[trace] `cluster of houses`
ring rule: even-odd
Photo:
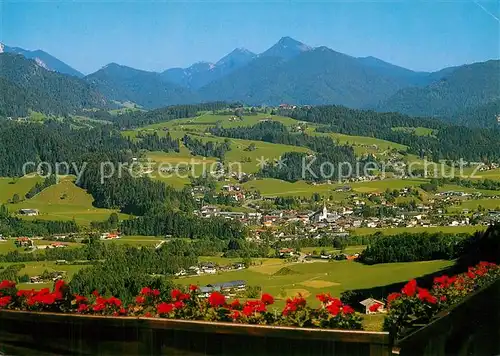
[[[256,208],[254,212],[241,212],[221,211],[216,205],[206,205],[196,212],[199,216],[207,218],[217,216],[233,220],[237,220],[249,225],[261,225],[264,229],[256,229],[252,239],[259,239],[260,232],[270,230],[295,222],[302,223],[300,234],[305,237],[314,238],[320,238],[319,230],[328,229],[331,233],[342,234],[347,234],[350,230],[358,228],[383,228],[453,226],[466,226],[472,224],[469,210],[465,208],[453,215],[445,211],[446,207],[460,205],[465,200],[481,198],[481,193],[468,193],[456,191],[445,191],[447,192],[436,193],[434,197],[424,202],[415,204],[410,207],[387,201],[383,193],[351,193],[343,204],[330,211],[326,205],[318,211],[277,210],[271,211],[260,210],[258,205],[247,205]],[[365,214],[368,200],[375,201],[376,205],[388,209],[392,213],[373,216]],[[488,224],[493,219],[499,219],[497,214],[492,211],[474,215],[476,225],[479,217],[480,223]],[[415,189],[403,188],[398,191],[398,197],[404,198],[408,201],[416,202]],[[335,189],[340,192],[351,192],[351,187],[343,186]],[[239,188],[227,185],[225,189],[240,192]],[[275,197],[263,197],[264,200],[273,201]]]
[[[239,293],[241,293],[245,291],[247,287],[246,281],[242,280],[237,280],[231,281],[226,282],[209,284],[205,286],[199,288],[199,296],[207,298],[211,293],[216,291],[224,294],[227,296],[234,296]]]
[[[174,275],[178,277],[198,275],[215,274],[219,272],[223,272],[239,270],[245,269],[245,265],[242,263],[234,263],[230,265],[220,266],[215,263],[211,262],[202,262],[195,266],[191,266],[186,269],[182,269]]]
[[[120,239],[121,237],[120,233],[118,232],[105,232],[101,234],[100,237],[101,240],[111,240]]]
[[[44,274],[40,276],[34,276],[30,277],[30,283],[34,283],[34,284],[50,282],[59,280],[64,278],[66,272],[62,271],[55,271],[51,272],[44,272]]]
[[[60,242],[57,241],[47,245],[37,244],[34,243],[34,238],[26,237],[20,237],[16,238],[15,243],[16,247],[20,247],[36,249],[46,249],[61,248],[65,248],[69,245],[68,244]]]

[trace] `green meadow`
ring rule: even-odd
[[[437,132],[437,130],[432,129],[424,127],[395,127],[391,129],[394,131],[399,131],[407,133],[410,133],[417,136],[435,136]]]
[[[315,296],[320,293],[327,292],[339,297],[341,292],[348,290],[374,287],[404,281],[443,269],[453,264],[453,261],[435,261],[402,263],[380,264],[369,266],[352,261],[288,263],[279,259],[265,259],[261,265],[259,261],[255,261],[257,265],[245,270],[225,272],[221,272],[215,275],[207,275],[176,279],[176,282],[183,285],[194,284],[202,286],[207,284],[237,280],[245,280],[248,286],[261,286],[263,292],[270,293],[280,299],[282,304],[284,298],[300,293],[310,302],[315,302]],[[287,266],[287,273],[277,273]]]
[[[92,196],[82,189],[76,186],[71,179],[64,179],[59,183],[47,188],[32,198],[21,202],[17,204],[8,204],[9,211],[18,211],[21,209],[38,209],[40,213],[38,216],[30,217],[22,217],[28,219],[57,220],[75,220],[78,224],[89,225],[91,221],[99,221],[106,220],[116,210],[95,208],[92,204],[93,200]],[[124,219],[129,216],[120,213],[120,218]]]
[[[43,179],[39,177],[35,177],[9,178],[4,178],[0,177],[0,204],[5,203],[11,200],[14,194],[18,194],[21,199],[24,199],[25,194],[38,182],[41,182]]]
[[[500,199],[472,199],[470,200],[466,200],[462,201],[460,205],[453,205],[447,209],[451,212],[459,212],[464,209],[472,210],[476,210],[480,207],[489,210],[500,210]]]

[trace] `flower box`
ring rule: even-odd
[[[256,325],[138,317],[121,317],[0,310],[0,352],[11,354],[35,354],[124,355],[157,355],[161,354],[178,355],[341,355],[347,354],[366,355],[390,355],[389,334],[384,332],[374,332]]]
[[[500,278],[479,289],[451,307],[438,313],[428,324],[422,327],[414,326],[405,337],[395,342],[395,348],[400,349],[399,354],[404,355],[496,355],[500,354]]]

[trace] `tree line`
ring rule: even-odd
[[[231,150],[231,145],[230,141],[226,139],[221,143],[216,142],[212,141],[204,142],[193,137],[189,135],[185,135],[182,140],[185,146],[190,150],[193,155],[208,157],[216,157],[223,160],[226,153]]]
[[[53,185],[57,184],[57,179],[56,175],[52,174],[51,175],[44,179],[42,183],[38,182],[25,194],[25,199],[29,199],[33,197],[41,192],[45,189]]]
[[[6,205],[0,205],[0,235],[9,236],[47,236],[55,234],[78,232],[79,228],[74,220],[67,221],[33,220],[34,221],[25,220],[12,216],[9,211]]]
[[[443,159],[452,160],[457,160],[461,158],[468,161],[500,161],[500,138],[495,130],[480,128],[472,128],[461,126],[456,126],[437,120],[428,118],[412,117],[397,113],[380,113],[371,111],[356,110],[334,105],[330,106],[305,107],[292,110],[278,110],[278,114],[288,116],[298,120],[322,124],[318,131],[327,132],[336,132],[351,135],[374,137],[402,144],[409,147],[409,152],[419,155],[426,155],[435,161]],[[421,136],[402,130],[394,130],[395,127],[425,127],[435,130],[433,134]]]
[[[366,264],[424,261],[441,259],[450,260],[458,257],[463,251],[466,240],[471,236],[468,234],[456,234],[434,233],[430,234],[425,232],[423,233],[404,233],[391,236],[386,236],[379,234],[373,235],[367,248],[360,254],[359,261]]]

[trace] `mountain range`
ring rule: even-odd
[[[19,54],[34,61],[37,66],[55,74],[59,73],[69,75],[74,79],[71,83],[89,91],[86,97],[99,99],[85,101],[90,105],[114,102],[132,102],[149,109],[169,105],[221,100],[242,102],[252,105],[277,105],[283,103],[302,105],[338,104],[354,108],[374,109],[380,111],[396,111],[418,116],[436,116],[450,119],[486,105],[489,109],[481,112],[491,112],[492,105],[487,105],[500,99],[499,60],[494,60],[455,67],[445,68],[436,72],[418,72],[389,63],[374,57],[353,57],[325,47],[312,47],[289,37],[283,37],[274,45],[259,55],[242,48],[237,48],[216,62],[198,62],[187,68],[171,68],[160,73],[141,70],[113,63],[107,65],[92,74],[85,76],[46,52],[28,50],[0,45],[2,55]],[[15,78],[8,78],[0,71],[0,76],[25,90],[29,89],[26,80],[22,86]],[[69,107],[79,107],[79,103],[75,102]],[[37,83],[38,91],[44,86]],[[32,71],[25,74],[33,75]]]
[[[85,76],[75,69],[44,51],[40,50],[36,50],[32,51],[16,47],[10,47],[0,43],[0,53],[10,53],[19,54],[29,59],[33,59],[37,64],[44,68],[48,70],[57,72],[81,78]]]

